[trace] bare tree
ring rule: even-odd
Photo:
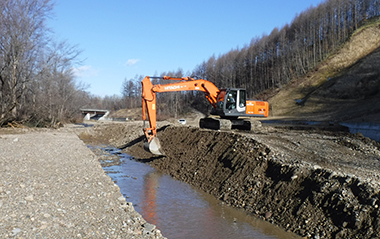
[[[53,6],[50,0],[5,0],[0,2],[0,84],[0,126],[12,120],[32,121],[37,125],[54,124],[59,121],[67,120],[80,112],[79,108],[83,105],[88,104],[89,96],[85,90],[88,86],[82,83],[76,83],[72,68],[81,63],[76,60],[81,52],[76,46],[71,46],[64,41],[57,43],[51,39],[50,31],[45,27],[45,22],[52,12]]]
[[[122,84],[122,87],[121,92],[123,97],[123,101],[125,102],[123,106],[125,108],[135,108],[141,105],[141,82],[144,76],[140,76],[136,75],[134,79],[127,80],[129,79],[125,78]]]
[[[53,6],[49,0],[5,0],[0,2],[1,17],[0,30],[1,34],[0,43],[0,54],[1,58],[0,67],[0,100],[1,104],[0,113],[0,125],[9,120],[17,117],[17,108],[29,82],[33,80],[35,73],[36,62],[41,50],[46,43],[46,29],[44,25],[46,19],[51,12]]]

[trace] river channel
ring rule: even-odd
[[[345,127],[349,130],[349,132],[353,134],[357,133],[361,133],[362,135],[378,142],[380,142],[380,124],[376,123],[364,122],[341,122],[337,124],[334,124],[334,122],[330,122],[331,125],[339,125]],[[293,126],[307,125],[311,126],[324,125],[326,124],[326,122],[318,121],[296,121],[274,120],[267,120],[262,122],[262,123],[271,125],[282,126],[290,126],[295,127]]]
[[[285,231],[267,222],[251,216],[244,212],[227,206],[210,195],[198,190],[187,184],[174,179],[168,175],[163,174],[146,164],[138,162],[128,155],[122,153],[117,149],[108,147],[103,149],[110,155],[117,155],[122,162],[118,165],[108,166],[102,165],[105,171],[120,188],[121,193],[126,197],[127,201],[133,203],[135,210],[141,214],[146,221],[157,226],[164,236],[168,238],[181,238],[185,239],[196,238],[227,238],[282,239],[290,239],[301,238],[296,235]]]

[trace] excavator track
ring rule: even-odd
[[[241,119],[222,119],[207,117],[208,118],[204,118],[200,119],[199,126],[201,128],[211,129],[216,130],[229,130],[233,129],[246,130],[251,130],[251,125],[250,121],[248,121]]]

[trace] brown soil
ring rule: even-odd
[[[157,157],[143,151],[142,122],[133,122],[120,124],[102,124],[95,127],[93,133],[87,132],[92,137],[102,137],[131,155],[176,178],[203,190],[229,205],[244,210],[248,213],[305,237],[312,238],[373,238],[380,234],[379,206],[380,202],[380,171],[380,144],[358,134],[354,135],[341,131],[334,131],[335,127],[306,127],[301,130],[262,126],[258,123],[252,132],[236,131],[219,131],[205,130],[190,126],[184,126],[162,122],[158,136],[167,156]]]

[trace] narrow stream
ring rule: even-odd
[[[341,123],[339,124],[348,127],[350,131],[350,133],[361,133],[363,136],[368,137],[376,141],[380,142],[380,124],[374,123],[364,123],[366,122],[360,123],[351,123],[345,122],[347,123]]]
[[[340,122],[339,125],[347,127],[350,133],[361,133],[362,135],[378,142],[380,142],[380,124],[376,123],[362,122]],[[327,122],[315,121],[294,121],[274,120],[269,120],[261,122],[265,124],[280,125],[285,125],[289,126],[296,125],[316,125],[321,124]]]
[[[228,207],[211,196],[196,189],[187,184],[170,177],[157,171],[149,165],[135,161],[132,157],[122,153],[116,149],[107,148],[107,152],[119,156],[122,164],[110,166],[103,166],[104,170],[120,188],[122,194],[126,197],[127,201],[132,202],[136,211],[140,213],[148,222],[157,226],[165,237],[170,238],[181,238],[185,239],[194,238],[244,238],[267,239],[288,239],[301,238],[296,235],[285,231],[271,224],[248,215],[242,211]]]

